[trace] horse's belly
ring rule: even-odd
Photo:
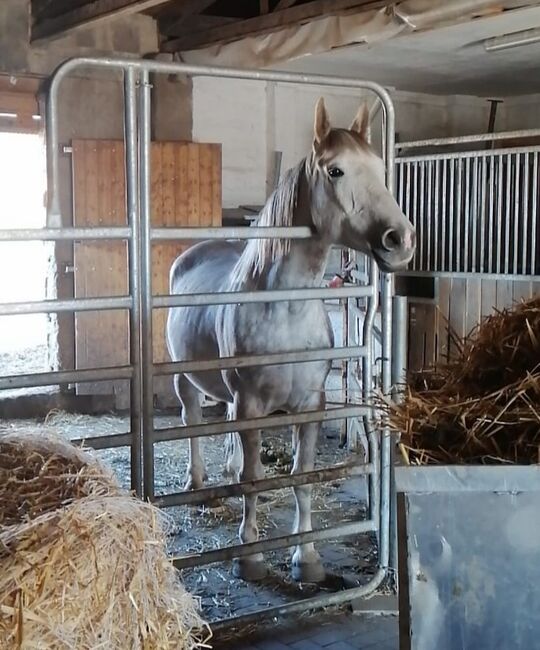
[[[169,315],[167,330],[169,351],[171,358],[175,361],[204,361],[219,358],[219,350],[215,336],[215,331],[213,324],[215,316],[212,307],[191,307],[172,309]],[[231,395],[224,382],[221,371],[217,370],[186,372],[186,376],[200,391],[218,401],[225,402],[231,401]]]

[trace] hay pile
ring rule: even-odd
[[[166,555],[164,519],[157,509],[134,498],[122,491],[111,473],[89,455],[56,437],[2,433],[0,437],[0,648],[85,650],[89,649],[126,650],[190,649],[207,647],[208,629],[197,613],[197,603],[182,587]]]
[[[401,448],[408,462],[416,464],[512,463],[521,464],[540,463],[540,298],[536,298],[490,316],[461,344],[458,358],[453,362],[432,370],[416,374],[410,381],[401,404],[388,406],[391,426],[402,433]]]

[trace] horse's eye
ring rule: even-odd
[[[337,178],[341,177],[345,174],[344,173],[341,169],[337,167],[333,167],[333,168],[328,169],[328,173],[331,178]]]

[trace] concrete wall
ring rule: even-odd
[[[265,201],[273,163],[273,151],[282,151],[282,169],[287,169],[308,153],[311,146],[314,106],[319,96],[324,95],[333,123],[339,126],[350,125],[363,96],[345,89],[338,89],[258,82],[196,78],[193,83],[193,136],[195,140],[223,142],[224,207],[233,207],[243,204],[257,204]],[[396,130],[400,141],[483,132],[488,128],[489,104],[485,99],[471,97],[446,97],[396,91],[392,93],[396,111]],[[380,141],[380,120],[374,123],[373,134],[374,144]]]

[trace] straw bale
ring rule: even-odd
[[[386,406],[392,428],[402,434],[400,447],[407,462],[418,464],[507,463],[532,464],[540,462],[540,297],[517,304],[511,309],[496,312],[483,321],[467,339],[459,341],[460,354],[453,362],[412,375],[404,391],[403,400],[398,405],[387,402]]]
[[[165,539],[169,524],[160,510],[123,492],[110,471],[90,455],[57,437],[0,433],[0,648],[87,650],[91,649],[124,650],[192,649],[208,647],[209,630],[198,613],[198,603],[182,586],[166,554]]]

